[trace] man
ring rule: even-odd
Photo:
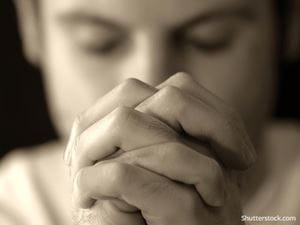
[[[298,145],[299,129],[291,126],[269,126],[276,89],[281,36],[278,26],[279,15],[274,1],[209,0],[174,0],[170,1],[122,0],[44,0],[34,1],[17,0],[25,53],[29,61],[42,67],[52,117],[61,135],[63,141],[36,147],[29,153],[18,152],[13,154],[2,163],[0,208],[3,224],[71,224],[71,210],[76,224],[162,225],[167,224],[244,224],[242,215],[285,216],[296,216],[300,214],[296,191],[300,184],[296,171],[299,167]],[[293,37],[297,20],[291,16],[293,26],[285,38]],[[64,149],[65,166],[60,158]],[[293,52],[286,49],[287,57]]]

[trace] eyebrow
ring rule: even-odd
[[[213,9],[211,10],[197,15],[192,18],[182,22],[171,29],[174,30],[184,30],[199,24],[199,25],[209,21],[215,20],[219,20],[229,18],[236,18],[247,21],[252,21],[255,19],[255,15],[254,10],[250,7],[246,7],[244,4],[243,6],[231,7],[221,7],[217,9]],[[102,26],[112,29],[123,30],[127,26],[110,18],[108,19],[95,14],[78,9],[73,11],[63,13],[58,16],[58,21],[68,26],[71,26],[79,24],[91,24],[95,25]]]
[[[209,21],[220,20],[224,19],[233,18],[239,19],[242,21],[254,21],[256,17],[254,10],[252,8],[244,6],[238,6],[236,7],[231,7],[214,9],[210,11],[204,13],[200,15],[197,15],[191,19],[180,24],[174,29],[179,30],[184,30],[194,26],[202,24]]]
[[[59,15],[57,20],[63,24],[68,26],[72,26],[80,24],[90,24],[107,27],[108,28],[121,30],[124,29],[124,26],[110,19],[102,18],[101,16],[92,14],[87,12],[76,10],[75,11],[63,13]]]

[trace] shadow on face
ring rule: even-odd
[[[258,126],[268,115],[272,105],[277,74],[277,50],[275,22],[275,17],[271,0],[246,2],[241,0],[169,0],[165,1],[129,0],[120,1],[116,0],[109,1],[105,0],[42,0],[40,7],[41,38],[40,59],[44,73],[52,117],[63,134],[67,134],[73,120],[76,115],[116,85],[126,78],[133,77],[153,85],[157,85],[175,72],[182,71],[189,72],[200,83],[213,92],[238,111],[244,119],[250,133],[256,133]]]

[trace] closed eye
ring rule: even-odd
[[[86,25],[84,24],[73,29],[71,33],[73,37],[72,38],[77,46],[78,46],[85,51],[89,53],[98,54],[107,54],[111,53],[117,49],[123,42],[124,38],[124,34],[122,32],[113,30],[97,25]]]
[[[235,37],[238,30],[238,23],[232,20],[224,20],[220,21],[214,21],[203,24],[196,26],[191,27],[182,34],[181,41],[184,42],[183,44],[196,49],[200,51],[211,52],[220,51],[230,46]]]
[[[78,13],[74,12],[69,14],[59,16],[58,21],[65,27],[68,34],[71,38],[70,39],[74,42],[76,46],[89,53],[98,54],[98,55],[103,54],[103,55],[111,53],[119,47],[123,42],[125,34],[123,27],[119,26],[114,23],[99,17],[83,13]]]

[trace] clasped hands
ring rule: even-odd
[[[80,115],[74,123],[68,144],[65,153],[65,160],[70,168],[73,185],[73,198],[76,215],[79,224],[124,225],[192,225],[241,224],[240,217],[241,213],[240,196],[234,171],[245,170],[255,162],[256,154],[239,115],[219,98],[199,84],[189,75],[185,73],[176,73],[158,86],[154,87],[135,79],[128,79],[101,98],[92,106]]]

